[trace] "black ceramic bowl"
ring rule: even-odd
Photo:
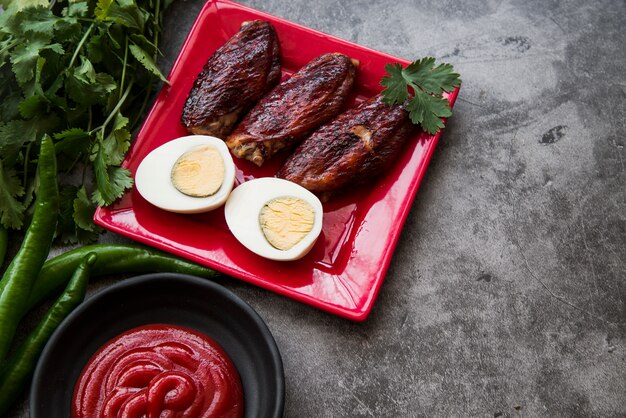
[[[54,333],[44,350],[36,368],[31,389],[30,412],[32,418],[70,417],[73,390],[78,377],[89,359],[99,347],[112,338],[132,328],[145,324],[166,323],[190,327],[207,335],[219,343],[233,361],[240,375],[244,393],[245,417],[282,417],[284,404],[284,376],[282,362],[275,340],[259,315],[245,302],[228,290],[212,281],[186,275],[161,273],[141,276],[126,280],[108,288],[88,299],[67,318]]]

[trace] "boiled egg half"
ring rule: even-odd
[[[192,135],[179,138],[166,143],[155,149],[144,158],[137,169],[135,176],[135,184],[138,191],[148,202],[164,210],[181,213],[198,213],[212,210],[224,204],[233,188],[235,177],[235,166],[229,151],[223,140],[215,137],[202,135]]]
[[[292,182],[283,179],[267,177],[247,181],[233,190],[225,205],[225,216],[228,227],[239,242],[256,254],[269,259],[283,261],[299,259],[309,252],[318,238],[322,229],[323,209],[320,200],[308,190]]]

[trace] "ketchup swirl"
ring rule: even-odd
[[[153,324],[132,329],[109,341],[93,355],[82,372],[74,389],[72,411],[72,418],[96,417],[101,418],[117,417],[132,418],[175,418],[243,417],[243,392],[240,380],[234,365],[219,345],[208,337],[188,328],[162,324]]]

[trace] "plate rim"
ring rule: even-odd
[[[286,288],[265,278],[265,282],[259,279],[257,274],[251,272],[243,273],[233,267],[178,248],[167,243],[128,229],[123,225],[105,219],[115,211],[98,206],[94,215],[94,222],[112,231],[138,241],[210,267],[243,281],[290,298],[338,316],[357,322],[363,321],[369,316],[384,281],[405,222],[413,204],[417,192],[444,129],[442,129],[434,135],[423,134],[417,131],[411,140],[419,141],[423,137],[428,139],[425,147],[403,199],[406,203],[401,205],[396,213],[396,225],[401,225],[390,230],[387,248],[380,254],[380,263],[376,272],[371,272],[376,278],[372,280],[368,291],[358,295],[363,297],[362,303],[354,307],[347,306],[319,299],[312,295],[298,292],[294,289]],[[347,47],[359,49],[367,53],[375,54],[388,60],[397,62],[403,65],[408,65],[410,61],[338,37],[229,0],[208,0],[198,14],[178,54],[168,75],[168,80],[184,63],[184,52],[193,39],[193,35],[203,23],[203,20],[211,7],[216,7],[215,13],[219,13],[219,5],[222,4],[252,13],[257,17],[271,19],[305,32],[328,39]],[[151,128],[145,123],[151,120],[152,114],[158,112],[156,105],[160,97],[165,95],[168,86],[164,85],[137,136],[141,136]],[[460,90],[460,85],[447,95],[452,109]],[[127,166],[132,152],[132,147],[122,166]],[[135,213],[132,206],[128,209]],[[157,232],[152,235],[160,236]]]

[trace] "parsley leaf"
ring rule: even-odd
[[[445,126],[442,118],[450,117],[452,113],[447,99],[442,96],[443,92],[451,92],[462,83],[459,74],[455,73],[451,64],[441,64],[435,67],[435,58],[427,57],[416,61],[404,68],[398,63],[388,64],[384,67],[388,75],[381,78],[381,85],[386,88],[382,91],[383,101],[389,104],[404,104],[412,122],[421,126],[428,134],[435,134]]]

